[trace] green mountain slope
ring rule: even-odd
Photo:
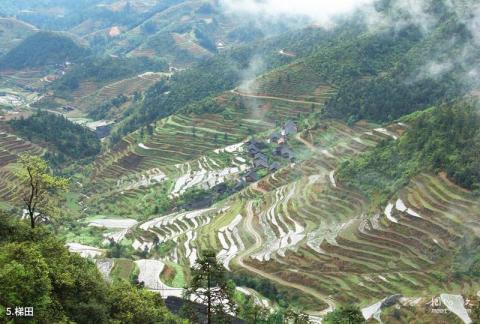
[[[354,160],[345,162],[339,169],[338,177],[343,183],[358,188],[368,197],[376,197],[380,196],[385,200],[409,182],[411,178],[422,172],[446,172],[449,178],[459,185],[470,190],[480,190],[480,162],[478,154],[480,147],[480,118],[478,112],[478,105],[468,102],[459,102],[452,106],[448,105],[432,108],[424,112],[403,118],[410,126],[406,134],[397,141],[391,140],[385,142],[377,148],[366,154]]]
[[[46,66],[44,65],[62,64],[68,61],[76,61],[89,54],[89,50],[79,44],[71,38],[62,34],[47,32],[38,32],[27,38],[0,59],[0,69],[17,69]]]
[[[24,39],[32,34],[36,31],[36,28],[33,26],[18,20],[10,18],[0,18],[0,43],[2,44],[2,48],[0,50],[0,56],[4,55],[10,50],[16,46]]]

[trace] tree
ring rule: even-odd
[[[182,323],[168,312],[160,295],[143,289],[138,289],[130,285],[126,282],[121,281],[114,284],[109,295],[112,318],[118,323],[142,323],[146,324],[163,323],[169,324]]]
[[[234,314],[236,311],[236,306],[233,301],[233,297],[235,286],[233,282],[226,280],[225,269],[216,261],[216,256],[214,251],[205,251],[197,262],[195,266],[191,268],[191,274],[192,278],[189,286],[184,293],[187,300],[191,298],[195,301],[207,306],[207,323],[224,323],[229,321],[228,314]]]
[[[241,317],[248,323],[256,324],[259,323],[263,323],[267,322],[268,317],[270,313],[264,308],[255,303],[253,296],[247,296],[246,302],[244,304],[241,311]]]
[[[351,305],[347,305],[341,307],[326,315],[324,319],[323,318],[323,323],[328,324],[357,324],[366,323],[366,322],[359,308],[355,306]]]
[[[291,309],[289,309],[285,312],[284,317],[284,322],[288,323],[299,324],[307,324],[311,323],[307,314],[301,313]]]
[[[0,318],[4,318],[7,308],[22,305],[30,307],[34,307],[38,319],[43,319],[52,303],[50,292],[52,290],[51,283],[48,276],[48,266],[35,245],[31,243],[9,243],[1,245],[0,260],[0,299]]]
[[[69,182],[68,179],[63,178],[52,175],[47,163],[41,158],[37,156],[27,155],[22,155],[18,161],[22,167],[17,173],[23,188],[22,198],[26,208],[30,221],[31,228],[33,229],[39,221],[56,216],[56,207],[58,203],[57,197],[59,192],[66,190]]]

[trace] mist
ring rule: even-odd
[[[298,0],[294,1],[276,0],[220,0],[220,4],[225,11],[230,14],[240,15],[243,14],[254,15],[264,19],[282,19],[285,17],[303,17],[313,23],[321,25],[324,27],[332,26],[334,17],[351,13],[357,9],[363,8],[372,4],[374,0],[337,0],[333,1],[329,0]]]

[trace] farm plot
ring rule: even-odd
[[[70,252],[77,253],[86,258],[94,258],[103,254],[105,251],[101,249],[99,249],[95,247],[85,245],[77,243],[67,243],[66,245]]]
[[[335,89],[326,83],[324,78],[320,73],[315,73],[303,62],[296,62],[266,75],[254,81],[255,83],[256,94],[283,98],[304,101],[323,103],[335,93]]]
[[[114,82],[106,85],[98,89],[98,86],[92,87],[91,83],[86,83],[83,85],[83,89],[78,90],[75,94],[76,99],[74,103],[80,110],[87,110],[91,107],[97,106],[106,101],[119,96],[120,95],[131,96],[137,91],[141,92],[150,87],[162,78],[164,74],[155,73],[145,75],[140,75]]]
[[[115,218],[111,219],[99,218],[100,219],[90,220],[88,226],[89,226],[107,229],[113,231],[102,234],[105,237],[104,244],[108,244],[113,241],[113,242],[118,243],[122,241],[129,232],[131,228],[137,224],[137,221],[132,219],[119,219]]]
[[[241,127],[232,120],[226,120],[220,115],[207,115],[199,117],[178,115],[170,117],[158,123],[153,133],[147,140],[137,143],[136,134],[129,135],[114,149],[97,158],[94,164],[93,179],[98,178],[103,182],[113,179],[118,179],[133,173],[159,168],[166,172],[166,167],[172,167],[202,158],[206,153],[242,142],[251,132],[261,132],[267,130],[271,125],[250,121],[240,121]],[[220,163],[213,158],[202,162],[204,169],[215,169],[222,173],[231,173],[236,170],[223,170],[217,167]],[[210,174],[205,178],[211,180],[215,175]],[[217,179],[224,175],[217,175]]]
[[[154,291],[159,292],[162,298],[166,298],[170,296],[173,296],[181,298],[183,293],[183,289],[170,287],[165,284],[160,280],[160,276],[165,267],[165,263],[158,260],[152,260],[146,259],[142,260],[134,261],[140,270],[138,277],[139,282],[143,282],[146,288]]]
[[[3,125],[0,125],[0,199],[11,203],[20,199],[18,196],[18,182],[13,169],[13,165],[18,159],[19,155],[27,153],[37,155],[42,154],[43,149],[38,146],[9,133],[7,128]]]
[[[155,218],[143,223],[138,226],[137,235],[133,244],[134,249],[152,249],[154,245],[172,241],[176,243],[175,248],[167,255],[167,259],[175,263],[179,263],[183,255],[189,267],[194,264],[197,256],[197,252],[194,243],[196,236],[196,231],[209,224],[213,216],[214,209],[210,208],[189,212],[181,212]]]
[[[315,229],[305,219],[306,228],[310,229],[304,244],[300,244],[299,248],[286,253],[284,258],[261,262],[257,259],[249,262],[253,266],[273,274],[285,280],[301,283],[310,282],[313,287],[320,292],[331,295],[339,302],[357,302],[361,300],[374,301],[393,293],[408,293],[413,289],[419,289],[451,291],[453,283],[436,280],[433,274],[437,272],[449,272],[448,260],[454,252],[459,241],[464,235],[473,236],[478,233],[480,216],[479,212],[480,202],[468,193],[437,176],[423,175],[416,178],[387,205],[383,213],[366,216],[366,202],[359,197],[353,199],[353,193],[343,192],[342,188],[332,188],[328,196],[318,196],[310,201],[303,202],[296,211],[298,215],[316,217],[319,226]],[[312,212],[314,205],[321,207]]]

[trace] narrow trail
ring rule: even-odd
[[[246,207],[247,213],[245,224],[247,231],[253,235],[255,239],[255,244],[241,253],[236,260],[240,266],[251,272],[277,283],[285,287],[294,288],[312,296],[317,299],[327,304],[328,308],[324,310],[316,312],[309,312],[309,315],[316,316],[322,316],[334,310],[336,306],[334,301],[327,296],[313,289],[301,285],[286,281],[273,275],[250,266],[244,263],[244,259],[252,252],[262,247],[262,241],[261,237],[255,229],[253,225],[254,214],[252,201],[248,202]]]
[[[235,94],[240,96],[245,97],[260,99],[268,99],[282,101],[292,103],[308,104],[312,105],[323,106],[325,104],[316,102],[299,100],[289,99],[280,97],[249,94],[237,91],[238,90],[231,90],[231,92]]]
[[[315,152],[317,152],[320,150],[317,148],[311,143],[301,137],[302,133],[297,133],[295,137],[295,139],[301,142],[302,143],[310,149]]]

